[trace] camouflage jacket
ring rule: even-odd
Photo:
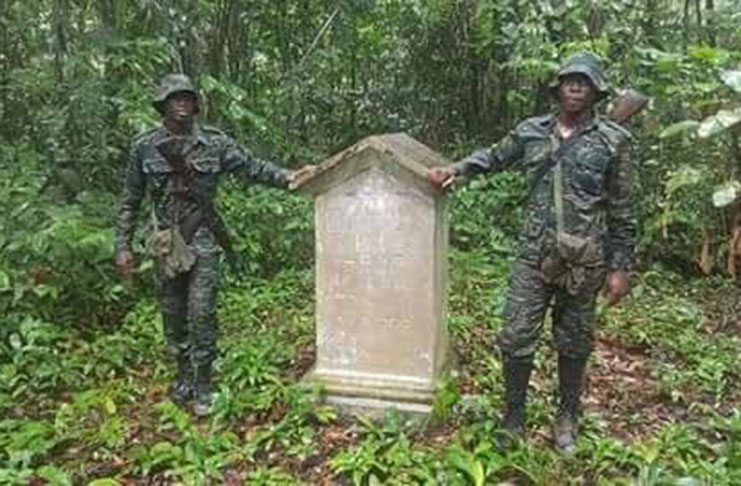
[[[611,269],[630,269],[632,265],[636,223],[629,204],[630,180],[630,134],[616,123],[595,116],[583,124],[566,140],[560,142],[556,135],[556,116],[554,114],[526,119],[503,139],[489,149],[476,152],[454,166],[457,174],[463,175],[510,170],[523,171],[531,181],[531,192],[529,196],[520,257],[538,264],[555,248],[556,210],[554,184],[554,162],[560,161],[562,176],[562,199],[564,231],[589,241],[589,249],[577,263],[588,266],[606,264]]]
[[[224,173],[233,173],[242,183],[258,182],[277,187],[287,187],[289,171],[255,157],[248,151],[237,145],[235,141],[217,129],[196,124],[188,144],[186,160],[191,168],[190,187],[186,198],[181,196],[178,221],[174,221],[177,194],[176,173],[173,167],[155,148],[157,143],[170,135],[166,127],[162,126],[139,135],[132,140],[125,182],[123,202],[120,208],[115,227],[115,244],[117,252],[130,248],[130,242],[136,223],[141,203],[147,190],[151,197],[155,219],[160,228],[180,223],[204,204],[212,204],[217,192],[219,178]],[[213,234],[200,228],[194,237],[199,244],[214,247]]]

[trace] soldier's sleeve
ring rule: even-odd
[[[224,140],[223,162],[225,171],[235,175],[243,184],[248,184],[253,182],[257,182],[279,188],[286,188],[289,183],[289,177],[290,171],[268,161],[256,157],[248,150],[238,145],[235,141],[225,135]]]
[[[611,270],[631,270],[633,265],[634,251],[634,245],[637,225],[630,202],[630,185],[631,145],[629,137],[624,137],[618,145],[615,156],[615,162],[608,173],[607,186],[607,218],[608,236],[607,240],[608,258],[608,263]]]
[[[142,200],[144,196],[146,188],[146,178],[142,171],[141,161],[138,144],[132,143],[130,148],[125,179],[123,200],[118,213],[115,226],[115,249],[117,253],[123,250],[129,250],[132,236],[134,232]]]
[[[518,127],[490,148],[476,151],[453,166],[457,175],[475,175],[483,173],[489,173],[512,169],[517,161],[521,159],[524,151],[522,138],[519,133]]]

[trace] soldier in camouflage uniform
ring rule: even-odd
[[[559,104],[557,113],[524,120],[507,136],[489,149],[477,152],[453,166],[434,168],[429,171],[429,180],[438,187],[447,188],[457,176],[512,170],[524,172],[532,182],[527,208],[525,226],[516,260],[513,265],[505,314],[506,322],[497,340],[503,359],[506,404],[501,427],[511,435],[521,435],[524,430],[526,394],[537,343],[547,309],[551,307],[554,339],[558,353],[559,403],[554,435],[556,446],[563,451],[572,452],[576,441],[580,400],[587,360],[593,347],[596,299],[599,289],[603,287],[608,306],[618,302],[629,290],[628,272],[632,266],[634,237],[636,225],[629,206],[630,134],[620,126],[597,115],[594,110],[594,103],[608,96],[609,90],[603,75],[600,58],[591,53],[579,53],[568,59],[549,88]]]
[[[156,272],[155,280],[169,351],[177,363],[177,378],[171,390],[172,398],[181,405],[194,398],[196,415],[206,415],[210,412],[212,364],[217,354],[217,292],[219,285],[219,265],[221,250],[212,206],[220,176],[225,173],[233,174],[246,184],[257,182],[280,188],[288,187],[290,181],[311,171],[311,166],[292,172],[255,157],[218,129],[200,125],[196,119],[199,108],[199,96],[195,86],[186,75],[172,74],[164,77],[152,105],[165,117],[163,125],[135,137],[131,145],[122,204],[116,221],[116,264],[125,276],[132,272],[133,258],[130,243],[143,198],[147,190],[151,196]],[[163,151],[161,147],[176,148],[176,155]],[[174,160],[180,161],[184,167],[178,167]],[[183,228],[185,224],[191,225],[188,231]]]

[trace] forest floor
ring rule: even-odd
[[[167,399],[172,377],[154,301],[142,300],[117,326],[106,329],[59,329],[48,323],[30,320],[23,325],[12,356],[0,367],[2,419],[0,423],[0,484],[125,486],[164,485],[482,485],[486,484],[589,485],[741,485],[741,388],[738,362],[741,349],[741,301],[738,288],[727,280],[688,281],[662,268],[645,271],[635,281],[631,297],[618,307],[601,311],[596,350],[591,360],[579,448],[572,458],[554,452],[549,433],[554,414],[555,360],[547,329],[536,359],[536,371],[531,384],[528,437],[510,450],[499,450],[494,440],[502,397],[501,366],[493,346],[506,287],[508,263],[493,263],[482,254],[454,252],[451,257],[450,332],[459,363],[458,371],[441,385],[432,416],[426,419],[390,412],[381,420],[344,416],[320,401],[321,391],[298,384],[314,360],[313,275],[309,272],[284,272],[269,281],[252,280],[229,284],[222,295],[219,384],[212,417],[198,421]]]

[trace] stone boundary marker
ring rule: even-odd
[[[369,137],[323,162],[312,176],[297,183],[295,187],[315,197],[316,275],[316,362],[304,380],[323,384],[328,402],[351,408],[389,408],[426,413],[430,411],[437,383],[449,357],[446,317],[448,226],[445,195],[426,181],[428,167],[450,164],[448,160],[404,133]]]

